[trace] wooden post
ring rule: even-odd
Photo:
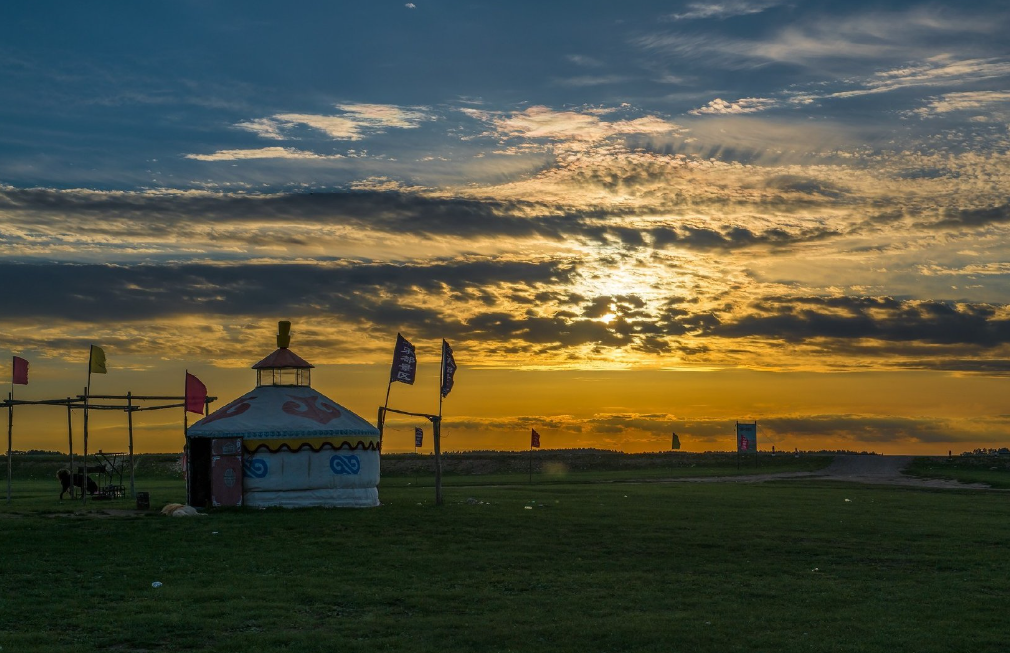
[[[83,446],[82,491],[82,503],[87,504],[87,495],[88,461],[87,457],[88,451],[88,403],[90,379],[90,357],[89,363],[88,386],[85,387],[84,394],[83,438]],[[72,478],[72,486],[73,484],[73,476]]]
[[[440,416],[432,419],[433,431],[434,454],[435,460],[435,477],[436,505],[443,505],[441,477],[440,431],[441,421]]]
[[[441,468],[440,441],[440,433],[441,427],[443,398],[442,391],[442,385],[444,378],[445,352],[444,339],[441,351],[441,357],[438,388],[439,396],[439,410],[437,420],[433,420],[433,437],[435,457],[435,465],[436,505],[442,505]]]
[[[7,460],[7,503],[11,502],[12,453],[12,444],[13,402],[13,382],[12,389],[9,394],[8,407],[8,437]]]
[[[134,463],[134,452],[133,425],[132,392],[128,391],[127,396],[128,429],[129,445],[130,484],[130,490],[131,498],[135,500],[136,498]]]
[[[73,469],[73,447],[72,424],[72,400],[69,396],[67,400],[68,438],[69,456],[69,463],[71,476],[70,495],[70,499],[74,499],[74,491],[75,487],[72,481]]]
[[[529,452],[529,482],[528,484],[532,485],[532,453],[533,449],[532,442],[532,436],[531,441]]]

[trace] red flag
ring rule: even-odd
[[[531,429],[531,448],[540,448],[540,435],[535,429]]]
[[[13,369],[12,382],[15,384],[24,385],[28,385],[28,378],[29,364],[27,360],[14,355],[13,360]]]
[[[207,393],[207,387],[196,377],[188,372],[186,373],[185,396],[186,411],[204,415]]]

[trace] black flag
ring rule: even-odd
[[[421,447],[423,443],[423,430],[419,427],[415,427],[415,447]]]
[[[443,364],[441,384],[441,395],[443,398],[447,396],[453,387],[454,381],[453,377],[457,367],[453,355],[453,351],[447,342],[443,339]]]
[[[390,375],[390,382],[396,381],[413,385],[416,373],[416,362],[415,349],[413,345],[398,333]]]

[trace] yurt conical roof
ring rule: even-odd
[[[195,423],[187,430],[188,437],[237,437],[261,439],[322,438],[333,436],[379,436],[379,431],[358,415],[312,388],[308,384],[308,375],[301,372],[314,366],[288,350],[289,338],[287,331],[290,327],[289,323],[281,322],[278,338],[278,349],[252,367],[257,370],[257,387]]]

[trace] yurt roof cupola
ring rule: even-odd
[[[310,369],[315,367],[288,349],[291,340],[290,331],[291,322],[287,321],[279,321],[278,326],[277,343],[278,349],[251,367],[257,371],[257,387],[270,386],[311,387],[311,376]]]

